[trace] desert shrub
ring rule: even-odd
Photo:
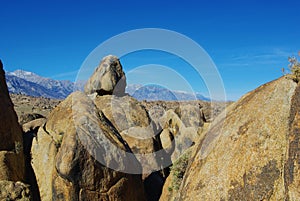
[[[288,77],[292,79],[293,80],[298,83],[300,80],[300,64],[297,58],[298,57],[293,56],[288,58],[289,63],[288,67],[289,67],[290,74],[289,72]],[[299,51],[299,55],[300,57],[300,53]]]
[[[171,173],[173,177],[171,185],[168,189],[169,191],[176,190],[176,191],[180,189],[179,188],[183,179],[183,177],[186,171],[191,154],[191,151],[189,150],[187,150],[186,153],[185,153],[175,162],[171,168]]]
[[[15,141],[15,153],[18,154],[20,153],[23,148],[22,143],[18,141]]]
[[[57,140],[54,141],[56,147],[58,150],[61,146],[63,139],[63,133],[59,133],[59,138],[58,136]]]

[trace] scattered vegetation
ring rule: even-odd
[[[294,81],[298,83],[300,80],[300,63],[297,58],[296,56],[293,56],[288,58],[289,64],[288,66],[289,68],[290,73],[288,74],[288,78],[290,78]],[[300,50],[298,54],[300,57]],[[284,72],[284,69],[283,70]]]
[[[173,165],[171,168],[171,173],[173,177],[171,184],[168,188],[169,191],[178,190],[181,184],[182,180],[187,168],[189,160],[191,156],[191,150],[187,150]]]
[[[56,147],[58,150],[61,146],[63,139],[63,133],[59,133],[59,135],[58,139],[54,141]]]
[[[20,153],[23,148],[22,143],[18,141],[15,141],[15,153],[18,154]]]

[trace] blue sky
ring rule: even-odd
[[[224,82],[226,92],[228,99],[235,100],[242,95],[264,83],[277,78],[282,75],[281,68],[287,66],[287,56],[296,55],[300,48],[300,17],[299,13],[300,1],[293,0],[289,1],[216,1],[212,0],[208,1],[168,1],[135,1],[131,0],[123,1],[23,1],[1,0],[0,23],[1,28],[0,37],[0,58],[3,62],[7,71],[12,71],[19,69],[31,71],[43,76],[59,79],[65,79],[74,80],[80,67],[91,51],[104,41],[118,34],[135,29],[148,28],[160,28],[172,30],[185,35],[195,41],[205,49],[216,65]],[[186,70],[190,67],[183,61],[165,53],[147,51],[130,54],[121,59],[125,72],[130,72],[134,67],[154,63],[165,65],[170,67],[187,79],[194,90],[207,94],[203,81],[194,75],[193,70]],[[173,84],[170,88],[182,90],[179,85]],[[128,78],[133,83],[139,79]]]

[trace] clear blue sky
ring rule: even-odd
[[[89,53],[102,42],[117,34],[134,29],[147,28],[158,28],[169,29],[184,34],[198,43],[204,48],[214,61],[223,79],[228,99],[234,100],[249,91],[264,83],[281,76],[281,68],[287,66],[287,57],[297,53],[300,49],[300,1],[295,0],[259,1],[255,0],[247,1],[215,1],[211,0],[203,1],[171,1],[167,0],[161,1],[156,0],[148,1],[99,1],[33,1],[29,0],[23,1],[2,0],[0,12],[0,58],[3,62],[7,71],[12,71],[19,69],[31,71],[43,76],[59,79],[65,79],[74,80],[78,70]],[[146,53],[138,56],[128,57],[121,59],[125,69],[128,73],[132,67],[153,62],[156,56],[163,64],[168,66],[168,55],[156,53],[151,54]],[[204,90],[200,81],[191,77],[190,82],[194,89],[200,92]],[[173,63],[169,64],[178,72],[183,64],[179,59],[176,65],[173,59]],[[134,61],[134,57],[143,59]],[[181,89],[174,85],[174,89]]]

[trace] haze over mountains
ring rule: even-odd
[[[6,80],[8,87],[10,93],[22,94],[27,95],[38,97],[43,97],[57,99],[64,99],[70,94],[74,91],[79,90],[83,90],[84,82],[76,82],[76,83],[66,80],[55,80],[50,78],[46,78],[38,75],[32,72],[21,70],[17,70],[13,72],[6,72]],[[200,93],[193,93],[181,91],[173,91],[162,87],[157,85],[148,85],[144,86],[136,84],[129,84],[126,88],[126,92],[135,98],[139,100],[163,100],[167,101],[178,100],[202,100],[209,101],[210,99],[204,96]]]

